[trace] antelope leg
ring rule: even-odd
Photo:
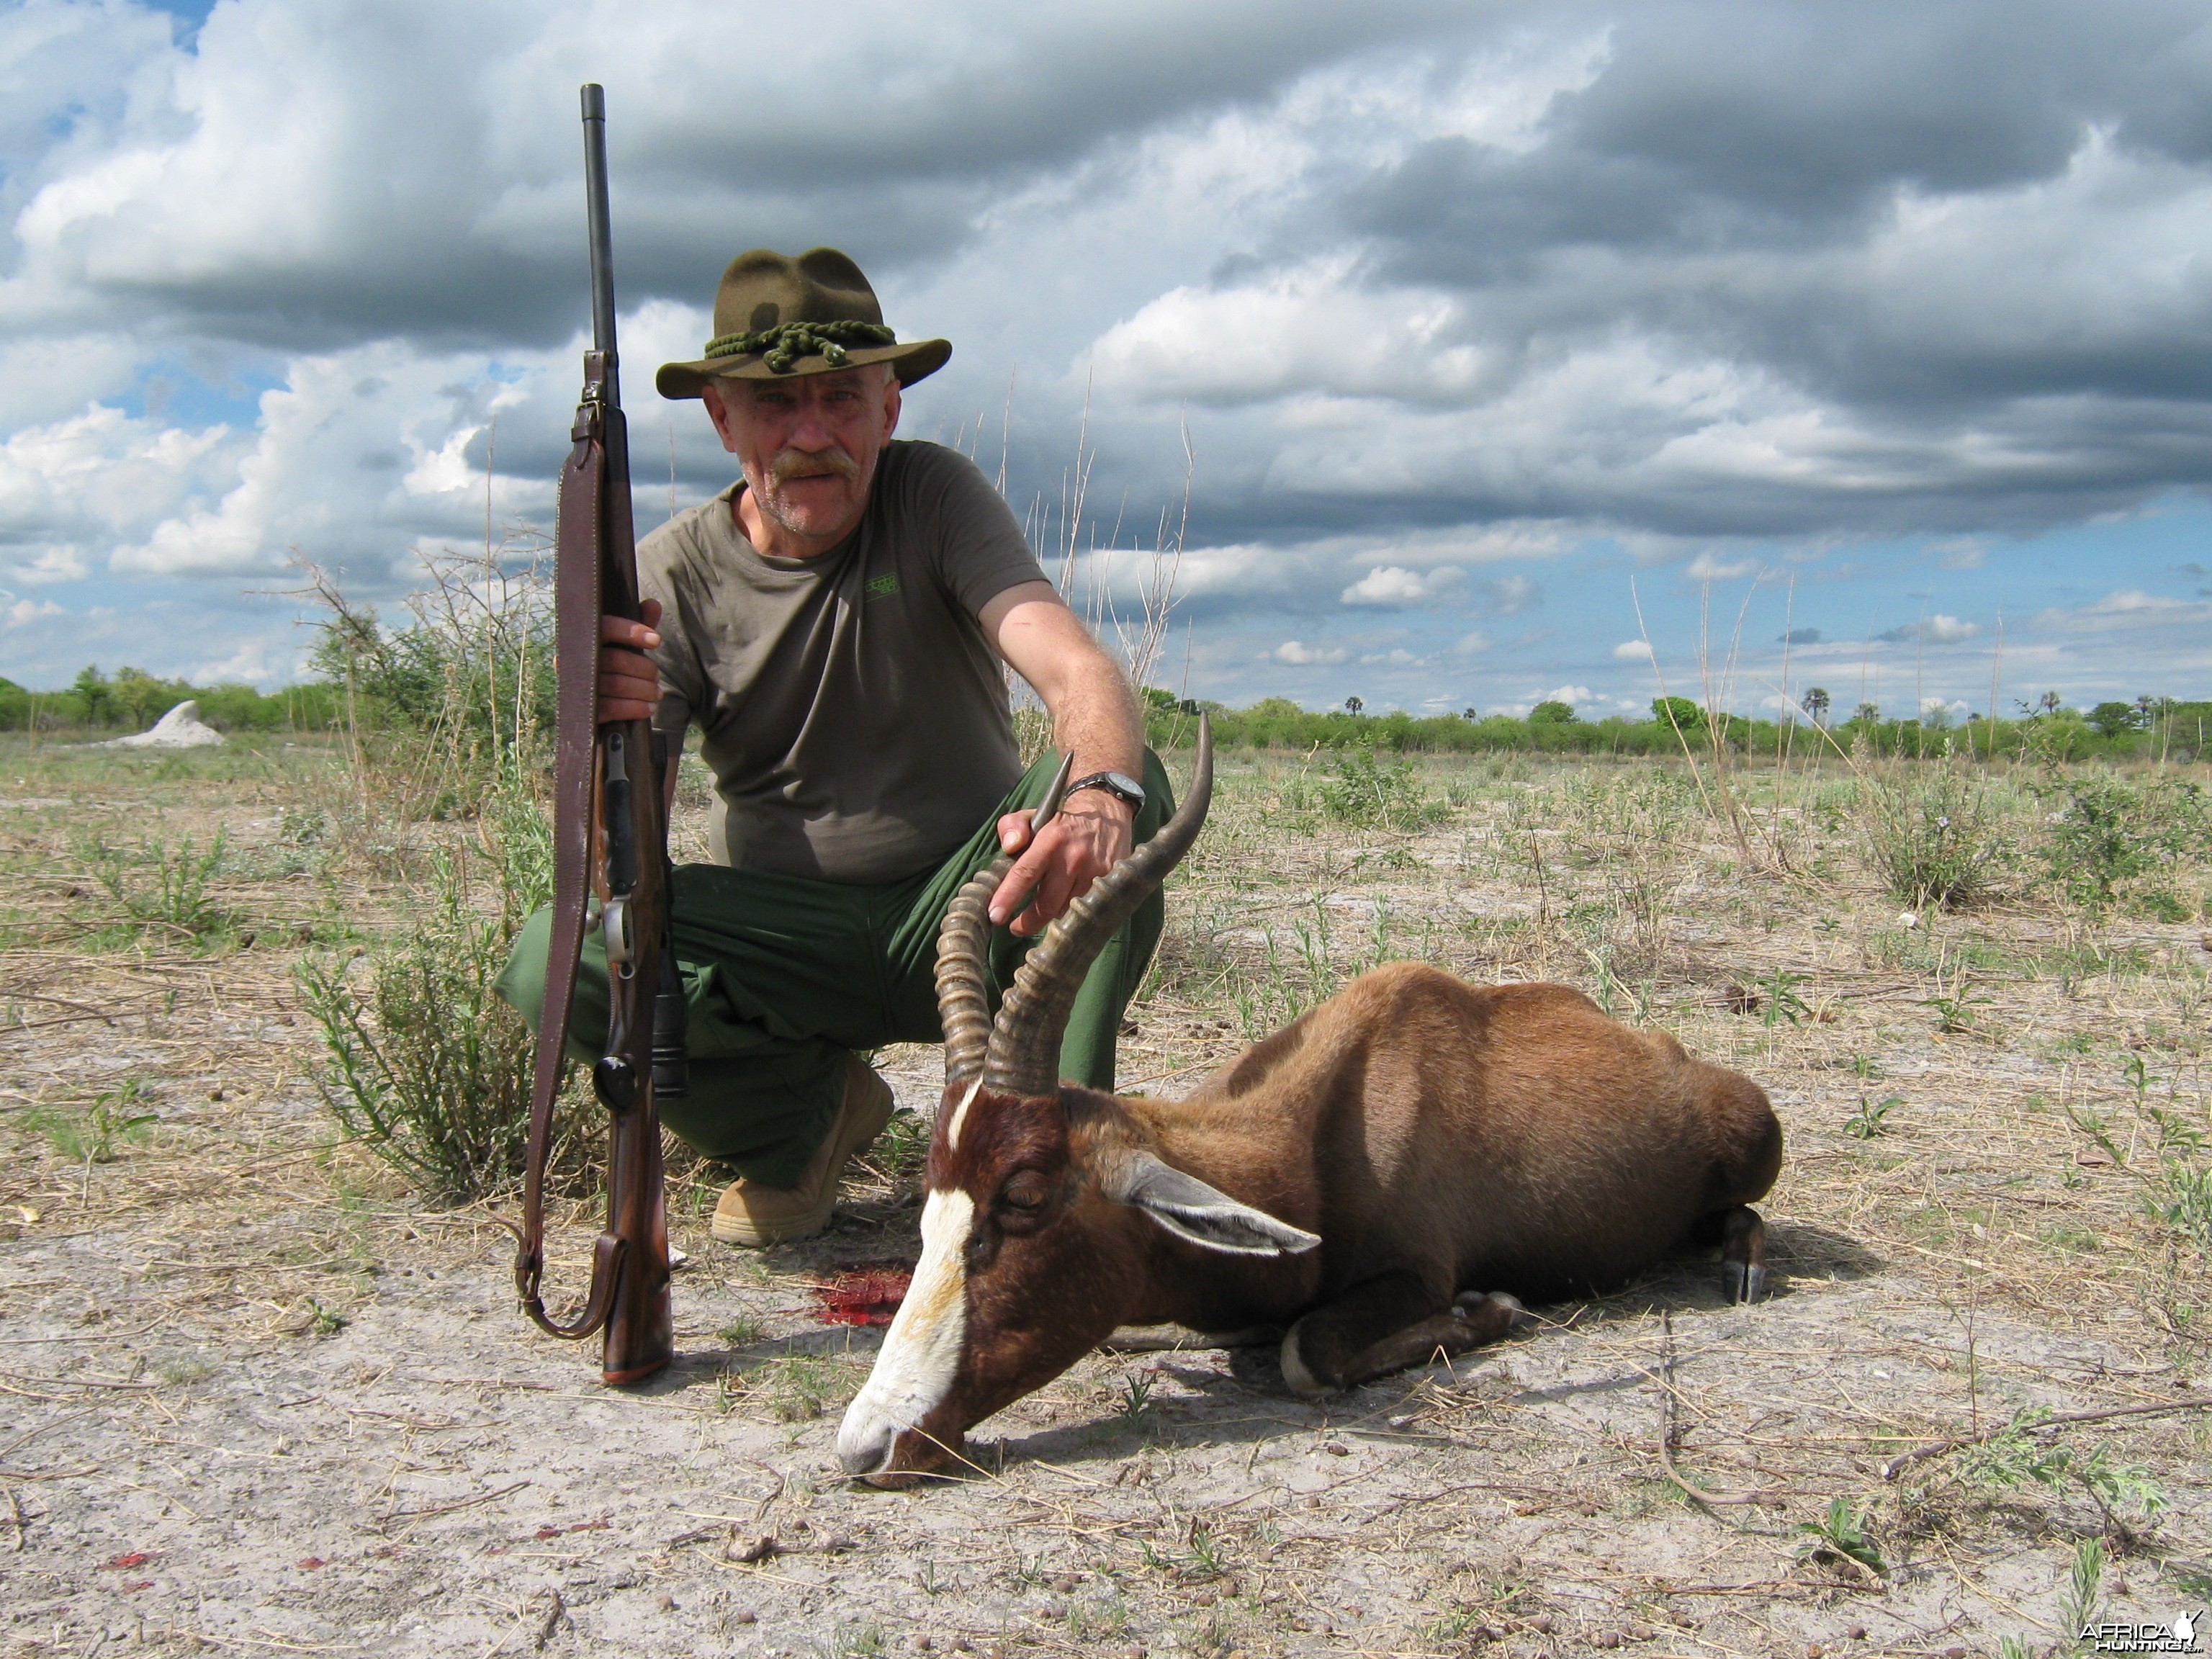
[[[1384,1273],[1347,1287],[1336,1299],[1300,1318],[1285,1336],[1280,1353],[1285,1382],[1295,1395],[1310,1398],[1352,1386],[1348,1373],[1352,1361],[1380,1340],[1437,1314],[1449,1306],[1446,1298],[1408,1271]]]
[[[1737,1205],[1718,1217],[1722,1256],[1722,1274],[1724,1291],[1732,1303],[1749,1303],[1763,1299],[1766,1292],[1765,1258],[1767,1238],[1765,1223],[1755,1209]]]
[[[1424,1320],[1382,1339],[1355,1356],[1347,1367],[1345,1387],[1354,1387],[1382,1376],[1458,1354],[1495,1341],[1508,1334],[1524,1310],[1518,1300],[1508,1294],[1462,1295],[1449,1312]]]

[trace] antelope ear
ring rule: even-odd
[[[1318,1246],[1321,1238],[1235,1200],[1203,1182],[1172,1168],[1148,1152],[1131,1154],[1109,1196],[1142,1211],[1169,1231],[1205,1248],[1228,1253],[1269,1255],[1301,1253]]]

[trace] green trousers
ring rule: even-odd
[[[674,872],[673,938],[689,1004],[690,1094],[659,1103],[662,1122],[703,1155],[731,1163],[747,1176],[778,1188],[793,1185],[828,1130],[841,1100],[848,1054],[894,1043],[942,1042],[933,981],[939,927],[957,889],[999,855],[996,817],[1039,801],[1058,763],[1050,753],[1034,765],[985,824],[939,867],[891,884],[853,885],[712,865],[682,866]],[[1099,953],[1077,998],[1061,1047],[1061,1074],[1096,1088],[1112,1089],[1121,1013],[1148,968],[1163,927],[1164,906],[1154,894]],[[587,1065],[602,1053],[609,1010],[604,945],[596,932],[586,937],[571,1006],[569,1054]],[[526,923],[495,988],[536,1030],[543,1008],[551,921],[548,908]],[[1135,840],[1149,840],[1173,808],[1170,781],[1156,755],[1146,754],[1146,801],[1135,820]],[[1009,985],[1030,944],[999,928],[990,956],[994,995]]]

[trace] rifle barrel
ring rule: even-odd
[[[620,407],[616,338],[616,319],[612,271],[611,236],[605,145],[606,120],[604,89],[599,83],[586,83],[581,87],[594,346],[605,358],[606,399],[611,406]]]

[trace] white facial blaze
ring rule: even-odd
[[[964,1340],[965,1310],[963,1252],[974,1220],[974,1202],[964,1189],[929,1192],[921,1220],[923,1249],[908,1291],[891,1325],[868,1382],[846,1413],[838,1437],[838,1454],[848,1469],[858,1474],[882,1467],[899,1432],[917,1426],[942,1401],[957,1375]]]
[[[947,1144],[950,1150],[957,1151],[965,1118],[981,1086],[980,1077],[970,1087],[956,1109],[947,1127]]]

